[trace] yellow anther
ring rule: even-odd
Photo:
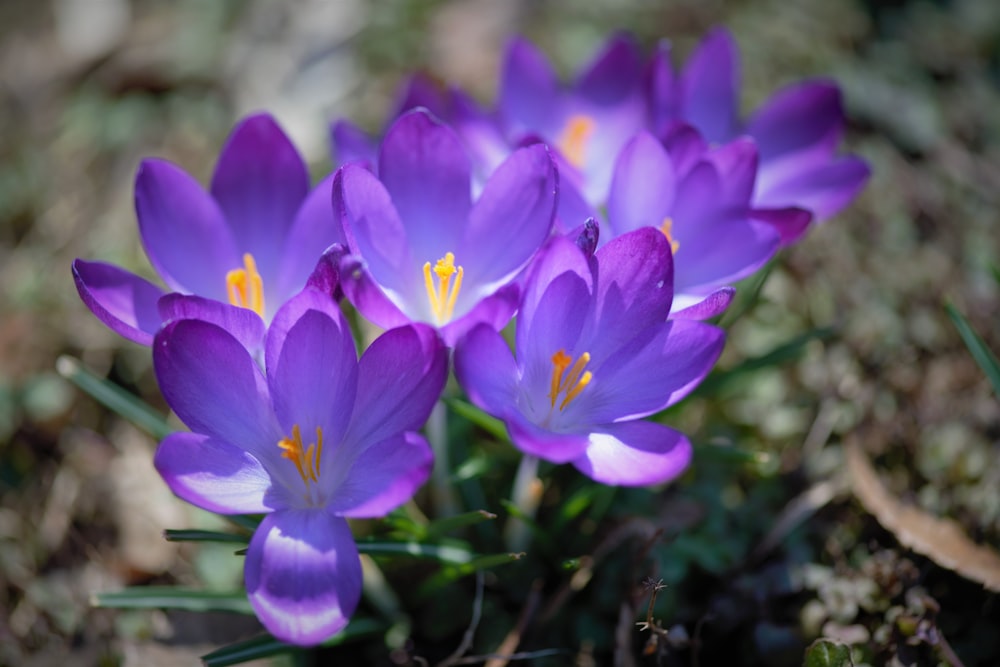
[[[673,239],[672,234],[673,221],[671,217],[667,216],[659,228],[670,243],[672,252],[676,254],[680,246],[679,242]]]
[[[596,123],[590,116],[579,114],[572,116],[568,119],[564,128],[557,141],[557,146],[567,161],[575,167],[581,168],[585,162],[586,152],[586,146],[596,127]]]
[[[230,270],[226,276],[226,284],[229,301],[232,305],[250,309],[262,317],[264,316],[264,301],[263,280],[258,272],[254,258],[250,253],[243,254],[244,268]]]
[[[575,362],[570,365],[573,360],[564,350],[560,349],[552,357],[553,369],[549,396],[551,407],[555,407],[559,394],[565,394],[559,406],[560,411],[564,410],[567,405],[580,394],[592,379],[592,373],[584,370],[591,358],[589,353],[585,352],[578,357]]]
[[[461,288],[464,271],[462,266],[455,267],[453,253],[447,252],[444,257],[438,260],[432,269],[430,262],[426,262],[423,267],[425,286],[436,323],[440,325],[445,324],[451,320],[459,292]],[[436,287],[432,275],[432,271],[437,276],[438,282]]]
[[[317,482],[320,472],[320,464],[322,449],[322,428],[316,427],[316,442],[309,444],[308,448],[304,448],[299,427],[297,424],[293,426],[291,438],[283,438],[278,443],[279,448],[282,449],[282,457],[292,461],[304,482],[308,485],[310,481]]]

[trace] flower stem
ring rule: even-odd
[[[539,462],[537,457],[525,454],[522,459],[515,477],[512,493],[512,500],[515,506],[519,509],[522,516],[530,520],[534,518],[542,497],[543,485],[537,474]],[[531,534],[529,525],[522,518],[512,516],[508,520],[505,527],[504,536],[507,547],[510,551],[517,552],[525,550],[530,541]]]
[[[448,443],[447,407],[443,401],[439,400],[434,407],[427,422],[426,430],[435,458],[431,481],[431,492],[435,510],[435,515],[440,518],[452,516],[458,513],[457,504],[450,478],[451,471]]]

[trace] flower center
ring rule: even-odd
[[[295,424],[292,429],[292,438],[282,438],[277,444],[282,451],[282,457],[292,461],[304,482],[308,485],[310,481],[317,482],[320,474],[320,464],[322,449],[322,431],[321,427],[316,427],[316,442],[304,447],[299,426]]]
[[[589,353],[584,352],[575,361],[561,348],[551,358],[553,365],[550,394],[551,407],[555,407],[560,395],[564,396],[558,406],[561,412],[590,382],[592,378],[592,373],[584,370],[591,358]]]
[[[252,310],[262,317],[264,316],[264,303],[263,280],[258,272],[254,258],[249,252],[243,255],[244,268],[239,268],[228,271],[226,275],[226,285],[229,302],[233,305]]]
[[[673,225],[673,221],[671,217],[667,216],[664,220],[659,229],[664,235],[670,243],[672,251],[672,253],[676,254],[680,246],[679,242],[673,239],[671,234]]]
[[[438,260],[432,269],[430,262],[426,262],[423,267],[425,286],[433,314],[438,325],[445,324],[451,320],[459,292],[461,288],[464,271],[462,266],[455,267],[453,253],[447,252],[444,257]],[[432,272],[437,278],[437,284],[435,284]]]
[[[586,145],[595,130],[596,122],[589,116],[581,114],[575,114],[568,119],[564,128],[557,141],[557,147],[570,164],[579,169],[583,166],[585,159]]]

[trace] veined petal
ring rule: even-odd
[[[285,242],[278,279],[271,291],[265,283],[266,303],[273,304],[275,309],[288,298],[304,286],[319,258],[322,251],[334,243],[347,244],[340,217],[334,215],[332,200],[333,174],[325,178],[309,193],[296,215]]]
[[[162,297],[157,304],[163,322],[186,319],[196,319],[216,324],[231,334],[253,355],[262,350],[266,328],[260,317],[252,310],[193,295],[186,295],[171,293]]]
[[[274,281],[279,274],[281,259],[287,235],[298,211],[309,190],[309,177],[306,165],[292,143],[269,114],[257,114],[246,118],[234,128],[221,152],[211,183],[211,192],[224,213],[226,221],[241,251],[253,254],[261,275]]]
[[[165,282],[175,291],[190,292],[227,302],[226,277],[227,272],[242,265],[242,259],[222,212],[216,203],[193,178],[176,166],[164,160],[148,159],[142,162],[137,173],[135,187],[135,203],[141,237],[148,257]]]
[[[266,516],[252,538],[246,555],[245,581],[248,597],[258,617],[270,633],[282,641],[300,645],[313,645],[324,641],[345,627],[359,602],[362,583],[362,573],[357,549],[347,521],[322,509],[276,511]]]
[[[508,344],[497,331],[486,325],[480,325],[471,331],[459,341],[455,349],[454,360],[456,378],[473,403],[494,416],[501,418],[515,409],[515,395],[518,379],[518,368]]]
[[[691,297],[694,303],[670,314],[670,319],[685,319],[703,321],[719,316],[728,308],[735,295],[735,289],[731,287],[723,287],[704,297]],[[676,297],[673,308],[677,307],[678,300]]]
[[[282,436],[273,417],[264,376],[244,346],[228,332],[215,324],[198,320],[180,320],[165,325],[155,337],[153,348],[154,367],[161,391],[170,406],[193,431],[209,435],[244,448],[265,464],[279,459],[276,443]]]
[[[755,112],[748,121],[745,132],[754,138],[760,150],[762,160],[769,160],[785,154],[817,148],[823,149],[832,155],[842,135],[844,122],[843,105],[839,88],[832,81],[812,80],[791,85],[777,92]]]
[[[816,221],[820,222],[831,217],[848,205],[864,186],[871,174],[870,167],[862,159],[851,156],[831,159],[824,163],[810,165],[802,164],[797,174],[784,167],[792,167],[796,156],[790,155],[782,160],[784,173],[780,174],[770,165],[762,166],[760,179],[754,201],[755,205],[764,208],[797,207],[806,209],[812,212]]]
[[[674,199],[675,177],[670,157],[660,143],[648,132],[643,131],[631,139],[617,156],[608,202],[608,224],[615,236],[643,227],[661,227],[669,215]]]
[[[357,451],[404,431],[415,431],[423,426],[440,395],[447,377],[448,361],[446,349],[434,330],[426,325],[413,324],[385,332],[366,349],[359,362],[358,389],[352,421],[344,442],[356,443]]]
[[[767,224],[776,230],[780,237],[782,246],[786,246],[800,239],[810,227],[813,217],[810,211],[795,207],[774,209],[754,209],[750,211],[750,216],[753,220]]]
[[[557,433],[546,429],[528,421],[518,413],[513,413],[505,421],[511,440],[515,446],[523,452],[554,463],[567,463],[579,457],[586,449],[588,445],[588,435],[584,433]]]
[[[134,342],[148,346],[152,344],[153,336],[162,322],[157,307],[157,300],[164,294],[163,290],[144,279],[113,265],[101,262],[91,262],[78,259],[73,262],[72,269],[78,292],[82,300],[98,319],[118,334]]]
[[[284,433],[289,433],[295,425],[311,435],[317,427],[322,428],[324,440],[329,443],[339,443],[347,427],[353,407],[358,379],[357,356],[352,334],[340,310],[330,295],[311,289],[305,289],[286,303],[277,314],[267,332],[266,361],[267,377],[275,413]]]
[[[354,461],[329,501],[329,509],[336,514],[351,518],[371,518],[383,516],[410,499],[429,477],[433,462],[433,453],[427,441],[419,434],[408,432],[397,434],[366,448]]]
[[[527,263],[549,235],[555,215],[558,189],[558,173],[545,145],[537,144],[516,151],[498,167],[487,182],[481,196],[472,207],[463,240],[455,252],[465,265],[465,281],[470,285],[491,284],[508,280]]]
[[[581,279],[589,291],[593,289],[593,275],[588,259],[580,248],[571,240],[565,237],[554,237],[541,249],[533,262],[528,274],[518,316],[518,325],[519,335],[529,322],[535,319],[537,309],[551,282],[559,276],[567,272],[572,272]]]
[[[333,188],[333,205],[335,213],[340,217],[347,242],[352,252],[360,255],[378,283],[384,287],[402,294],[413,292],[411,284],[419,277],[417,263],[408,245],[407,231],[384,185],[370,172],[357,164],[347,165],[336,172]],[[412,270],[415,276],[407,280],[406,270]]]
[[[235,445],[206,435],[182,432],[169,435],[159,444],[154,459],[154,465],[169,487],[178,497],[208,511],[225,514],[266,513],[284,506],[280,488],[272,490],[272,479],[259,461],[246,451]]]
[[[340,284],[345,297],[367,319],[383,329],[404,326],[411,321],[410,317],[402,311],[395,301],[389,297],[373,277],[361,259],[353,255],[347,255],[340,261]]]
[[[592,351],[588,348],[577,349],[586,322],[593,314],[592,297],[588,283],[570,270],[554,278],[547,286],[542,297],[530,318],[522,315],[518,322],[516,341],[517,357],[524,371],[522,383],[533,395],[536,388],[541,390],[539,395],[543,395],[550,384],[552,370],[551,357],[560,349],[578,354]]]
[[[656,423],[639,420],[603,426],[598,431],[591,434],[587,448],[583,455],[573,461],[573,465],[590,478],[608,485],[638,486],[662,483],[674,479],[686,468],[692,458],[692,446],[682,433]]]
[[[725,143],[734,137],[738,128],[739,70],[737,47],[730,33],[722,28],[716,28],[705,37],[689,59],[683,73],[683,113],[685,120],[695,125],[711,143]]]
[[[468,220],[471,206],[471,178],[469,158],[454,130],[434,118],[425,110],[417,109],[404,114],[387,131],[379,156],[379,177],[388,193],[406,231],[406,236],[414,257],[434,262],[448,251],[454,252],[453,245],[461,239]]]
[[[528,41],[520,37],[516,37],[508,43],[504,56],[499,89],[498,106],[507,123],[514,129],[529,129],[546,135],[559,130],[555,126],[557,113],[555,109],[559,88],[559,80],[545,56]]]

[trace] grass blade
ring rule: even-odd
[[[993,352],[989,349],[960,312],[949,303],[945,303],[945,307],[948,314],[974,359],[986,375],[993,386],[995,393],[1000,397],[1000,364]]]
[[[172,587],[141,586],[129,588],[120,591],[95,594],[91,601],[93,606],[105,608],[134,609],[171,609],[197,612],[220,611],[253,615],[253,611],[244,591],[225,592],[203,591]]]

